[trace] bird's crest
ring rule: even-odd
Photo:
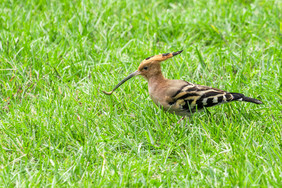
[[[142,63],[145,62],[143,63],[150,61],[160,61],[158,62],[166,60],[176,55],[180,54],[183,50],[182,50],[180,51],[179,51],[171,53],[166,53],[153,56],[151,56],[142,61]]]
[[[145,59],[140,63],[139,68],[145,66],[149,64],[159,63],[168,59],[181,53],[183,50],[179,51],[170,53],[166,53],[157,55],[151,56]]]

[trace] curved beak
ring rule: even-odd
[[[116,89],[124,83],[131,78],[140,74],[140,73],[138,70],[134,72],[129,75],[116,85],[112,91],[110,92],[103,91],[103,93],[108,94],[106,95],[111,95]]]

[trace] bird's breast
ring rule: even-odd
[[[166,94],[165,88],[160,85],[155,84],[153,83],[154,84],[149,84],[148,90],[149,88],[149,93],[150,97],[156,105],[161,106],[165,108],[166,108],[168,104],[167,104],[165,100]]]

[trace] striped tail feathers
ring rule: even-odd
[[[257,104],[262,104],[262,101],[261,101],[257,99],[252,98],[244,96],[243,94],[237,93],[230,93],[233,97],[232,101],[240,101],[251,102]]]

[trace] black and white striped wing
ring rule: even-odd
[[[170,105],[174,105],[175,107],[184,110],[182,111],[194,112],[202,109],[205,107],[209,107],[217,105],[222,103],[231,101],[234,99],[231,93],[226,92],[222,90],[217,89],[205,86],[197,85],[189,83],[185,86],[184,86],[179,90],[172,96],[172,101],[174,102],[170,102]]]

